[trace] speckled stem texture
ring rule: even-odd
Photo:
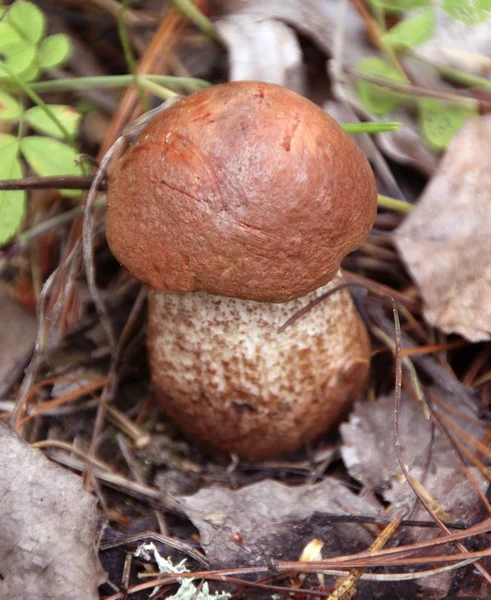
[[[368,373],[370,345],[365,328],[346,288],[335,292],[282,332],[277,331],[287,320],[320,295],[342,283],[344,278],[339,272],[330,283],[302,298],[284,303],[265,303],[197,293],[150,292],[148,345],[154,389],[162,409],[178,424],[191,440],[216,451],[234,453],[248,460],[267,459],[295,451],[333,426],[349,408],[362,389]]]

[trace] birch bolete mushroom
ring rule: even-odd
[[[339,290],[279,334],[278,330],[285,321],[320,295],[344,281],[339,270],[342,257],[359,246],[371,228],[376,214],[376,186],[369,163],[343,129],[314,103],[280,86],[257,82],[234,82],[211,87],[180,100],[152,121],[120,159],[110,178],[107,211],[107,238],[115,257],[136,277],[149,286],[148,347],[153,386],[161,407],[191,439],[216,451],[230,452],[254,461],[292,452],[329,429],[351,405],[367,379],[370,346],[367,334],[347,289]]]

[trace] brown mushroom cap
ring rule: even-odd
[[[152,121],[120,160],[110,179],[107,212],[107,237],[113,254],[134,276],[156,290],[197,291],[258,301],[283,302],[300,297],[328,282],[335,274],[343,257],[358,246],[370,230],[376,214],[376,190],[373,175],[366,159],[343,129],[319,107],[308,100],[280,86],[257,82],[234,82],[211,87],[184,98]]]

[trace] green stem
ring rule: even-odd
[[[411,213],[415,207],[413,205],[407,202],[396,199],[384,195],[378,194],[378,206],[384,208],[398,212],[405,213]]]
[[[155,83],[149,80],[141,79],[141,83],[143,88],[152,93],[163,100],[168,100],[168,99],[178,95],[177,93],[169,89]]]
[[[221,45],[222,43],[218,35],[212,22],[189,0],[172,0],[174,7],[188,19],[206,36],[213,41]]]
[[[0,68],[4,70],[15,83],[33,102],[41,108],[41,109],[48,117],[59,129],[63,134],[66,140],[77,153],[79,152],[73,138],[64,126],[39,96],[31,89],[29,85],[25,82],[3,62]]]
[[[371,134],[375,134],[385,132],[390,132],[397,131],[400,127],[402,125],[398,122],[363,122],[359,123],[350,123],[340,124],[343,129],[348,133],[353,134],[360,134],[364,133]]]
[[[68,90],[75,90],[100,87],[107,88],[118,88],[127,86],[132,84],[134,79],[132,75],[119,75],[115,76],[99,76],[61,79],[57,80],[32,83],[30,85],[31,89],[40,92],[48,92]],[[209,82],[201,79],[158,75],[141,75],[138,79],[150,81],[154,83],[168,87],[175,87],[184,89],[188,91],[195,91],[212,86]]]

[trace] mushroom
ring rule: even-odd
[[[294,451],[332,427],[348,409],[365,384],[369,366],[369,338],[347,289],[338,290],[280,333],[279,328],[294,314],[344,281],[339,266],[344,256],[359,246],[371,228],[376,214],[376,186],[369,163],[343,129],[314,103],[280,86],[258,82],[234,82],[213,86],[180,100],[153,120],[120,159],[110,178],[107,208],[107,239],[114,255],[133,275],[150,287],[148,314],[148,346],[152,383],[160,406],[191,439],[216,451],[229,452],[250,460],[268,459]]]

